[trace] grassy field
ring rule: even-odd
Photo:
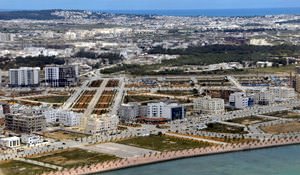
[[[139,96],[136,95],[132,96],[125,96],[124,102],[126,103],[133,102],[142,102],[146,101],[157,100],[164,99],[163,97],[149,96],[145,96],[141,95]]]
[[[68,168],[86,165],[89,165],[101,162],[118,159],[116,156],[92,152],[80,149],[71,149],[69,150],[64,151],[57,153],[51,153],[47,155],[43,155],[38,157],[35,157],[31,158],[31,159],[56,165]]]
[[[49,97],[34,98],[29,99],[31,100],[40,102],[53,103],[63,103],[70,97],[68,96],[47,96]]]
[[[172,90],[168,91],[159,91],[156,93],[161,94],[176,96],[182,96],[191,95],[195,95],[196,93],[192,91],[182,90],[184,91],[177,90],[171,91]]]
[[[284,133],[293,132],[299,132],[300,130],[300,122],[289,122],[291,123],[280,124],[271,126],[261,127],[262,130],[267,133],[274,134]]]
[[[247,132],[243,130],[245,129],[242,127],[232,126],[216,123],[212,123],[208,124],[206,129],[204,129],[204,131],[213,132],[224,133],[241,134],[247,134]]]
[[[238,118],[232,120],[228,120],[228,122],[239,123],[239,124],[248,125],[259,123],[263,122],[270,121],[269,119],[261,118],[262,117],[250,116],[252,117]]]
[[[280,111],[282,112],[277,112],[266,114],[265,115],[276,117],[285,118],[289,118],[296,119],[300,118],[300,114],[294,112],[288,111]]]
[[[287,73],[294,72],[294,70],[297,65],[290,65],[286,66],[276,67],[258,68],[254,69],[249,69],[249,73]]]
[[[70,132],[59,130],[60,131],[48,132],[44,133],[44,136],[49,138],[61,140],[72,139],[80,138],[88,136],[89,135],[79,133],[71,132]]]
[[[18,161],[10,161],[6,162],[0,163],[0,175],[34,175],[41,174],[44,172],[51,171],[52,169],[47,168],[38,166],[36,165],[26,163]]]
[[[161,135],[162,136],[156,135],[149,135],[151,136],[143,137],[138,137],[119,141],[116,143],[123,144],[138,147],[148,149],[159,151],[172,151],[188,149],[203,147],[211,146],[212,144],[205,142],[195,141],[184,139],[173,137]]]

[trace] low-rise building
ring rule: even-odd
[[[106,133],[108,132],[117,130],[118,125],[119,121],[119,120],[117,116],[109,116],[103,115],[101,116],[93,114],[89,119],[87,123],[86,129],[86,133],[93,134],[106,132]]]
[[[79,126],[81,120],[82,114],[71,111],[64,110],[58,109],[52,109],[44,112],[44,113],[46,120],[47,123],[56,124],[60,124],[66,126]]]
[[[273,94],[276,101],[283,101],[290,100],[296,98],[297,95],[294,89],[293,88],[283,87],[270,87],[269,90],[271,94]]]
[[[0,145],[4,147],[12,148],[17,147],[21,145],[20,138],[15,136],[14,137],[10,137],[2,138],[0,140]]]
[[[275,102],[275,97],[273,93],[272,93],[268,90],[262,90],[262,91],[255,94],[255,103],[261,105],[269,105]]]
[[[230,94],[229,98],[229,102],[230,106],[235,108],[238,109],[243,109],[247,107],[250,107],[254,105],[254,98],[252,97],[247,96],[247,94],[243,92],[237,92]]]
[[[28,146],[35,146],[39,144],[43,143],[43,138],[41,136],[35,135],[22,134],[21,137],[21,141],[22,143],[27,145]]]
[[[177,103],[172,103],[160,102],[158,103],[148,103],[147,106],[147,118],[164,118],[168,120],[174,120],[181,119],[185,118],[185,111],[183,106]]]
[[[219,98],[211,98],[210,96],[206,96],[202,98],[198,98],[194,100],[194,108],[193,106],[194,112],[198,113],[211,114],[222,114],[226,111],[225,110],[224,100]]]
[[[30,133],[43,131],[45,128],[46,120],[45,122],[45,117],[41,115],[34,115],[16,114],[9,114],[5,115],[5,128],[8,130],[19,133]]]

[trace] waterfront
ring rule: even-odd
[[[101,173],[101,175],[150,175],[154,174],[169,175],[180,175],[184,174],[193,175],[241,175],[239,174],[248,175],[256,175],[260,174],[267,175],[299,175],[300,171],[300,166],[299,168],[300,160],[300,145],[296,145],[292,146],[288,146],[273,148],[249,151],[224,154],[185,159],[162,163],[126,169],[110,172],[105,173]]]

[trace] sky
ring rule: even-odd
[[[5,10],[20,10],[53,9],[71,9],[94,10],[150,10],[173,9],[226,9],[249,8],[275,8],[296,7],[300,7],[300,0],[0,0],[0,9]]]

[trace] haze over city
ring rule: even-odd
[[[247,0],[243,1],[239,0],[213,0],[209,1],[205,0],[172,0],[172,2],[169,0],[89,0],[88,2],[85,0],[51,0],[47,1],[35,0],[0,0],[1,9],[15,9],[20,10],[25,9],[29,10],[40,9],[70,9],[93,10],[151,10],[174,9],[229,9],[252,8],[273,8],[300,7],[300,2],[297,0]]]

